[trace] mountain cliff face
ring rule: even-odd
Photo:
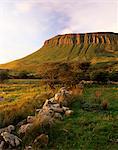
[[[79,45],[83,43],[86,44],[106,44],[110,45],[114,44],[118,44],[117,37],[118,39],[118,35],[114,33],[104,33],[100,32],[102,33],[93,33],[77,34],[71,34],[59,35],[51,39],[45,41],[44,46],[49,46],[49,45],[53,46],[68,45]]]
[[[50,39],[45,41],[43,47],[34,53],[26,57],[0,66],[1,69],[11,69],[20,70],[37,71],[40,66],[45,63],[65,62],[82,61],[89,61],[93,64],[101,62],[118,62],[118,33],[106,32],[97,32],[99,33],[95,33],[75,34],[70,34],[58,35]],[[118,68],[118,65],[115,67]]]

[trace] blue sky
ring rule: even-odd
[[[21,58],[35,51],[41,47],[46,39],[48,39],[58,34],[70,33],[97,32],[101,31],[118,32],[118,0],[0,0],[0,63],[5,63],[16,59]]]

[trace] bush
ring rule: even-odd
[[[21,71],[18,76],[20,79],[27,79],[28,77],[28,72],[26,71]]]
[[[86,72],[89,68],[91,63],[89,62],[82,62],[79,66],[80,69],[84,71],[82,72]]]
[[[103,110],[107,110],[108,108],[108,101],[106,101],[104,100],[101,104],[101,106]]]
[[[85,80],[86,81],[90,80],[90,76],[89,73],[85,72],[87,73],[84,72],[80,72],[82,73],[78,73],[78,80],[80,81]]]
[[[113,81],[118,82],[118,71],[114,72],[112,72],[109,76],[110,81]]]
[[[0,71],[0,82],[3,82],[9,78],[9,74],[8,71]]]
[[[99,83],[104,83],[108,82],[109,78],[109,73],[107,72],[94,72],[96,73],[92,73],[91,78],[91,80],[96,81]]]

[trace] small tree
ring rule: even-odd
[[[9,78],[9,74],[8,71],[0,71],[0,82],[3,82]]]
[[[54,85],[55,85],[56,82],[55,81],[57,80],[58,70],[54,68],[50,68],[50,69],[46,71],[43,73],[42,74],[43,82],[41,83],[48,85],[51,89],[55,89]]]

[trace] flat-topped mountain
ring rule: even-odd
[[[107,44],[113,46],[111,45],[118,44],[118,41],[117,40],[118,34],[117,34],[110,32],[106,33],[104,32],[99,32],[97,33],[93,33],[77,34],[70,34],[58,35],[53,38],[50,39],[45,41],[44,46],[49,46],[49,45],[53,46],[68,45],[73,45],[88,44]]]
[[[95,64],[101,62],[117,62],[118,60],[118,33],[106,32],[95,32],[97,33],[74,34],[70,34],[58,35],[50,39],[45,41],[43,47],[34,53],[24,58],[5,64],[1,65],[0,66],[1,69],[11,69],[20,70],[37,71],[40,66],[45,63],[65,62],[82,61],[89,61],[93,64]],[[115,68],[115,70],[118,66],[117,64]]]

